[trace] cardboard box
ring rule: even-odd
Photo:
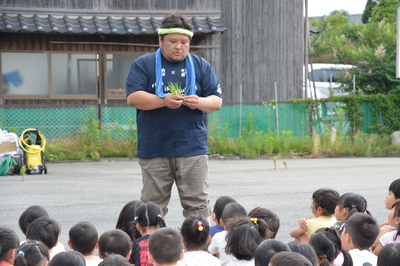
[[[18,150],[17,147],[17,142],[16,142],[5,141],[0,143],[0,153],[8,153],[13,151],[17,151]]]

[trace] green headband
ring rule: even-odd
[[[178,28],[159,28],[158,30],[158,34],[161,35],[169,34],[174,33],[178,33],[186,35],[190,37],[190,39],[193,35],[193,32],[186,29]]]

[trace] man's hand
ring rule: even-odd
[[[183,103],[188,107],[193,110],[199,107],[200,103],[200,98],[196,95],[186,95],[188,96],[184,96]]]
[[[167,107],[171,109],[176,109],[180,107],[184,101],[184,97],[180,95],[168,94],[164,97],[164,102],[166,106]]]

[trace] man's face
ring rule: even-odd
[[[184,34],[176,33],[173,33],[165,35],[163,41],[160,36],[159,39],[159,44],[162,49],[162,53],[164,57],[164,58],[173,63],[181,62],[185,59],[189,52],[190,44],[190,37]]]

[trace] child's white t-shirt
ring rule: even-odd
[[[217,258],[209,253],[205,251],[189,251],[184,254],[183,260],[178,262],[178,265],[183,266],[221,266],[221,261]]]
[[[89,260],[85,259],[86,265],[87,266],[97,266],[100,262],[104,261],[98,257],[94,258],[96,259]]]
[[[349,251],[350,256],[351,255],[353,262],[353,266],[359,266],[368,265],[364,263],[369,263],[373,266],[376,266],[377,262],[377,256],[371,252],[367,250],[365,250],[353,249]],[[337,266],[342,266],[343,262],[344,259],[342,254],[338,254],[340,255],[334,260],[334,264]]]
[[[246,260],[239,260],[235,258],[232,258],[234,259],[230,262],[229,262],[228,266],[253,266],[255,265],[255,261],[253,257],[253,259],[248,261]]]
[[[212,255],[219,253],[219,257],[222,266],[227,266],[230,261],[234,258],[230,255],[226,254],[225,249],[227,242],[226,243],[226,238],[228,231],[225,230],[223,231],[215,234],[213,238],[211,240],[208,250]]]
[[[379,240],[382,245],[383,246],[384,246],[391,243],[400,243],[400,236],[397,236],[396,239],[394,239],[397,233],[397,230],[389,232],[388,232],[382,235]]]

